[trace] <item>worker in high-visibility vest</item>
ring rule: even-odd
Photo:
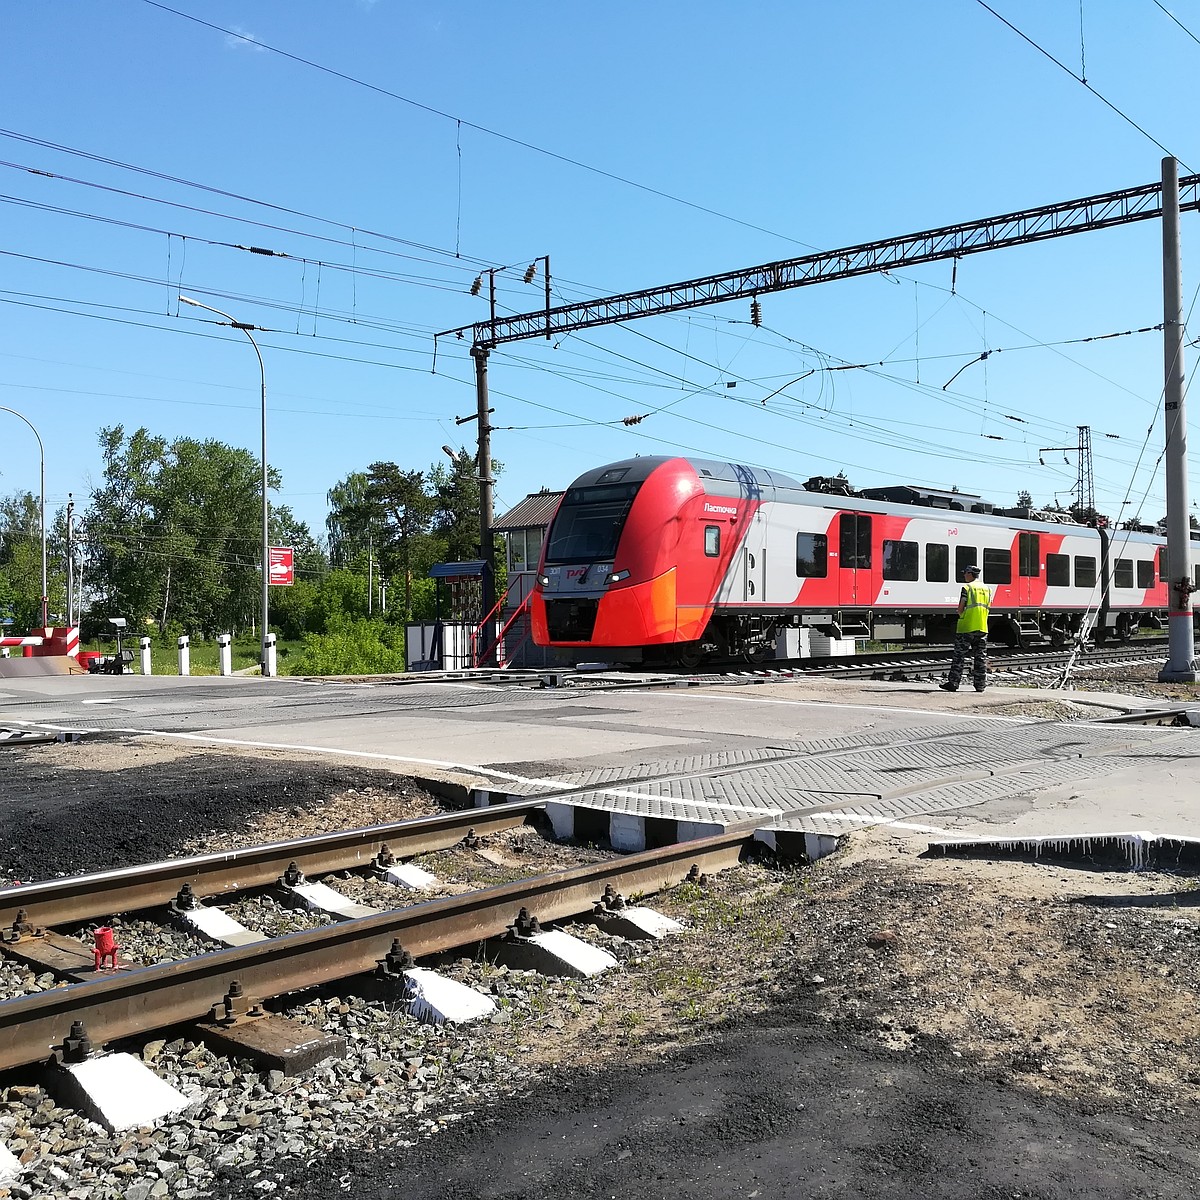
[[[940,685],[941,689],[952,692],[957,691],[962,677],[966,657],[969,652],[973,657],[973,681],[976,692],[984,691],[986,684],[988,619],[992,597],[990,589],[979,582],[980,572],[978,566],[970,566],[964,569],[964,583],[960,596],[955,641],[948,680]]]

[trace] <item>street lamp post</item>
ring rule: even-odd
[[[268,635],[269,600],[269,517],[267,439],[267,415],[265,369],[259,348],[251,333],[255,327],[250,324],[239,322],[226,313],[181,294],[178,299],[183,303],[209,311],[225,319],[232,327],[245,333],[255,351],[260,368],[261,386],[261,435],[262,505],[261,550],[262,565],[260,661],[263,677],[270,674],[267,639]]]
[[[30,428],[38,442],[40,457],[40,524],[41,546],[41,621],[43,628],[48,627],[47,549],[45,515],[45,463],[44,446],[39,433],[30,421],[22,414],[8,407],[0,406],[0,411],[6,412],[19,418]]]

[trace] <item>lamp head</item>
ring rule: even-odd
[[[123,617],[110,617],[108,620],[110,624],[119,629],[124,629],[127,625],[127,620]]]

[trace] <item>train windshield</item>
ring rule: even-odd
[[[608,561],[614,557],[621,532],[640,483],[621,484],[572,488],[564,496],[554,520],[547,545],[545,564]]]

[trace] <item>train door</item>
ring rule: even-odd
[[[873,560],[872,548],[873,520],[871,514],[843,513],[839,517],[838,600],[840,607],[873,605],[878,593],[878,570]]]
[[[766,551],[765,524],[761,510],[757,510],[751,519],[751,524],[743,543],[741,551],[742,581],[741,600],[746,603],[764,603],[766,599],[766,570],[767,556]]]
[[[1019,607],[1036,607],[1041,604],[1045,593],[1044,582],[1041,578],[1041,558],[1040,535],[1036,533],[1020,532],[1018,536],[1018,569],[1016,583],[1016,602]]]

